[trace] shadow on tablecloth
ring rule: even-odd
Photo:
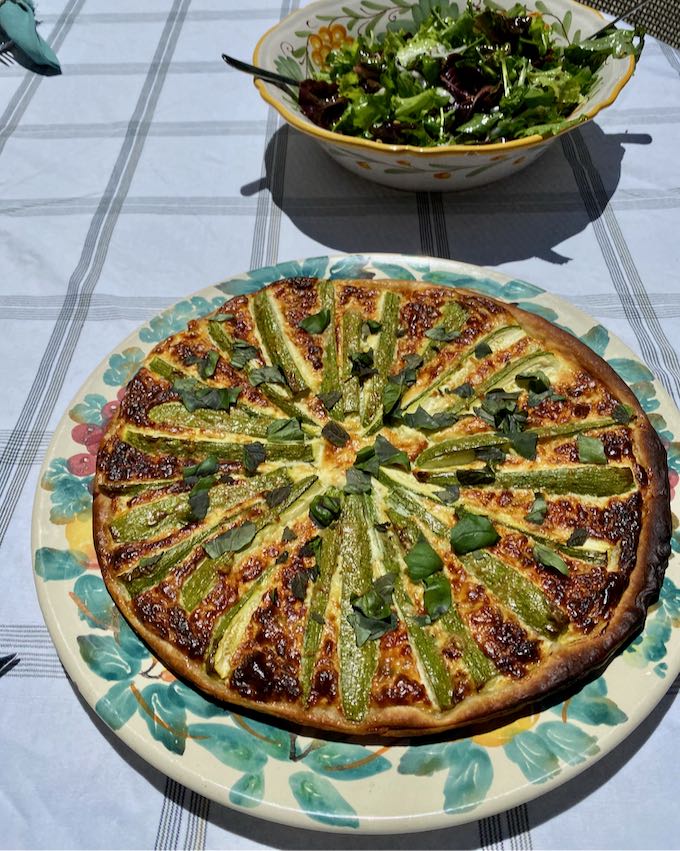
[[[285,125],[272,136],[265,154],[266,176],[246,183],[240,192],[247,197],[269,190],[273,201],[301,232],[330,249],[350,253],[398,251],[402,253],[444,257],[475,264],[493,266],[534,257],[555,263],[565,263],[570,261],[555,248],[583,230],[602,213],[618,184],[626,145],[651,145],[650,134],[607,133],[594,121],[558,139],[538,161],[511,178],[464,192],[436,193],[413,193],[390,189],[355,176],[333,161],[314,140]]]

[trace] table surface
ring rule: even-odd
[[[0,66],[0,362],[4,363],[0,416],[0,565],[6,579],[0,599],[0,657],[16,652],[21,662],[0,679],[0,751],[4,781],[0,788],[0,848],[513,848],[679,848],[680,836],[676,775],[680,756],[677,680],[656,709],[624,743],[579,777],[529,804],[467,826],[412,835],[381,837],[340,836],[276,826],[209,802],[144,763],[112,734],[79,697],[58,661],[35,598],[29,543],[31,511],[39,467],[56,424],[92,367],[135,327],[183,296],[230,274],[287,259],[336,252],[390,251],[446,257],[485,265],[534,282],[588,311],[639,353],[678,403],[680,396],[680,367],[676,348],[680,333],[680,169],[676,150],[680,117],[680,52],[650,39],[638,70],[613,107],[592,123],[557,141],[539,162],[512,179],[461,195],[407,194],[378,187],[346,173],[311,141],[286,128],[255,92],[249,79],[226,68],[218,57],[224,51],[247,58],[260,34],[299,5],[295,0],[149,0],[141,6],[137,0],[41,0],[42,31],[61,56],[63,77],[43,78]]]

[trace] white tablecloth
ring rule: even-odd
[[[209,802],[152,769],[118,741],[79,698],[58,662],[35,598],[29,543],[32,499],[42,458],[55,425],[92,367],[135,327],[182,296],[233,273],[286,259],[336,252],[391,251],[442,256],[487,265],[538,284],[584,308],[638,352],[678,402],[680,398],[680,165],[680,53],[650,40],[634,78],[614,105],[593,123],[558,141],[536,165],[505,182],[461,195],[402,194],[372,185],[345,173],[309,140],[286,128],[257,95],[249,79],[223,66],[222,51],[248,58],[259,35],[297,5],[293,0],[146,0],[41,0],[38,17],[63,63],[63,77],[42,78],[0,66],[0,361],[2,368],[0,495],[0,657],[16,652],[21,662],[0,680],[0,848],[486,848],[679,848],[680,822],[677,788],[680,743],[676,682],[651,716],[621,746],[571,783],[511,812],[458,828],[417,835],[375,838],[335,835],[278,827]]]

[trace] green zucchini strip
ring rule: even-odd
[[[442,325],[447,332],[460,332],[467,319],[467,314],[463,307],[455,301],[451,301],[446,304],[442,312],[441,320],[438,324]],[[427,344],[423,353],[423,359],[426,364],[438,354],[441,349],[447,343],[440,343],[427,339]]]
[[[389,291],[385,293],[381,317],[381,327],[375,351],[374,367],[379,371],[366,382],[363,391],[363,399],[362,424],[367,427],[377,418],[382,421],[382,406],[383,390],[387,381],[387,377],[393,365],[395,355],[399,312],[399,296],[395,293]]]
[[[351,375],[352,365],[350,355],[360,351],[361,339],[362,317],[356,310],[348,310],[343,314],[342,321],[340,375],[342,385],[343,397],[342,402],[344,415],[358,414],[360,406],[360,391],[359,378]]]
[[[252,304],[254,315],[258,330],[271,361],[275,365],[280,367],[284,374],[288,385],[294,395],[298,395],[307,392],[309,388],[296,364],[278,320],[266,290],[261,290],[255,294]]]
[[[181,427],[188,429],[206,430],[236,434],[244,434],[256,437],[266,437],[268,425],[273,422],[274,417],[258,413],[251,409],[235,406],[228,412],[209,409],[198,409],[192,412],[188,411],[181,402],[169,402],[154,406],[149,410],[148,415],[150,421],[155,424]]]
[[[324,280],[319,283],[319,289],[322,308],[329,311],[330,321],[324,333],[323,368],[323,375],[320,390],[320,395],[335,392],[342,392],[339,364],[336,331],[335,287],[332,281]],[[341,399],[333,407],[329,414],[335,419],[339,419],[342,415],[342,404]]]

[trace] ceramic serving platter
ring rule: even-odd
[[[582,772],[631,733],[663,696],[680,669],[680,493],[675,493],[680,471],[680,414],[646,367],[624,345],[584,313],[538,287],[482,268],[444,260],[380,254],[320,257],[285,263],[234,276],[173,305],[125,340],[92,373],[59,423],[44,463],[34,505],[32,546],[36,586],[46,623],[68,675],[94,710],[136,753],[170,777],[217,802],[272,820],[301,827],[353,832],[405,832],[446,827],[485,817],[532,799]],[[418,743],[417,739],[392,747],[305,736],[279,724],[217,706],[169,672],[127,626],[110,599],[100,575],[91,534],[91,491],[98,442],[129,381],[152,346],[235,295],[252,291],[276,279],[297,275],[339,278],[406,278],[468,288],[516,303],[572,332],[609,362],[635,392],[668,450],[673,506],[673,551],[659,601],[649,611],[644,632],[595,680],[567,700],[478,735]]]

